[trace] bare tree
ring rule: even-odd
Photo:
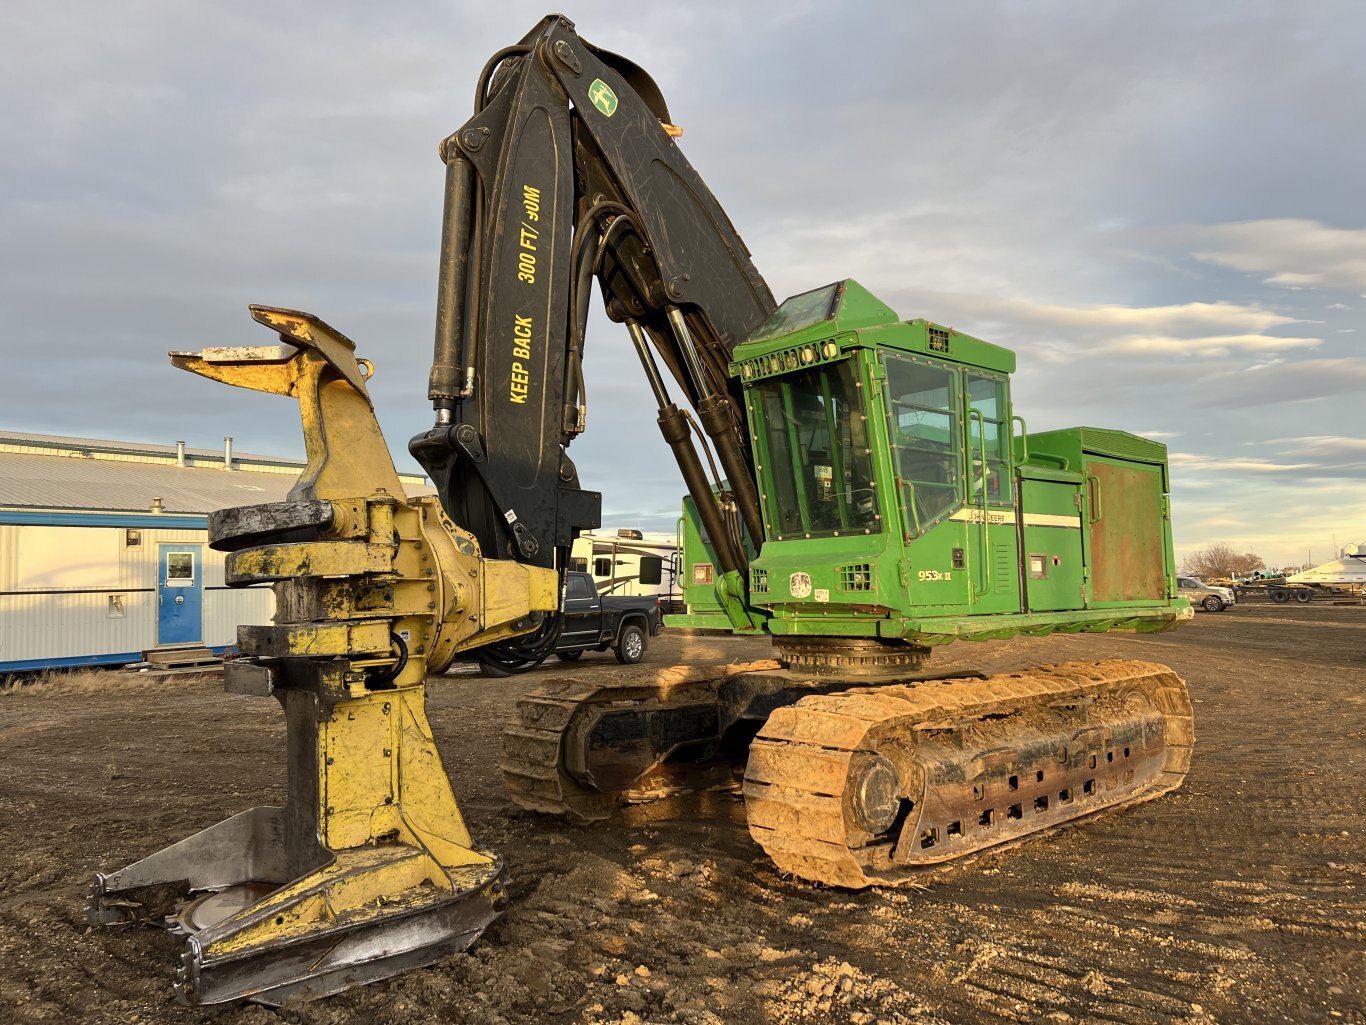
[[[1239,553],[1228,544],[1213,544],[1184,557],[1181,568],[1184,575],[1205,578],[1228,578],[1246,575],[1266,567],[1264,560],[1254,553]]]

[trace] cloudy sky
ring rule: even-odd
[[[661,84],[688,155],[727,209],[778,297],[852,275],[907,317],[926,316],[1019,351],[1014,403],[1033,430],[1088,424],[1141,432],[1170,446],[1178,552],[1224,541],[1280,564],[1332,558],[1333,546],[1366,539],[1366,203],[1365,6],[1358,3],[1079,2],[626,4],[584,0],[568,12],[586,39],[635,59]],[[0,378],[0,428],[212,447],[232,433],[240,450],[296,455],[302,448],[292,404],[195,379],[168,367],[166,350],[270,341],[246,316],[249,301],[310,310],[351,336],[379,368],[372,389],[393,448],[430,424],[426,395],[443,175],[435,144],[468,117],[477,71],[492,51],[518,40],[546,11],[528,3],[214,3],[203,0],[10,0],[0,46],[0,221],[6,372]],[[603,490],[607,523],[671,530],[680,490],[624,331],[595,315],[589,338],[590,432],[572,448],[586,485]]]

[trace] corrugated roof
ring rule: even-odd
[[[180,466],[172,462],[141,462],[70,454],[73,448],[87,447],[104,452],[175,454],[175,447],[11,432],[0,432],[0,441],[68,450],[50,455],[0,451],[0,508],[92,510],[147,513],[156,497],[161,499],[164,512],[203,514],[226,507],[283,501],[298,475],[286,472],[256,472],[250,469],[226,470],[219,466]],[[413,483],[417,475],[399,475],[409,496],[435,494],[430,486]],[[304,463],[273,457],[240,456],[246,462],[260,458],[278,465],[303,468]],[[211,450],[187,450],[191,454],[223,455]]]
[[[161,498],[165,512],[205,513],[226,507],[283,501],[296,478],[291,475],[132,462],[120,462],[69,457],[0,453],[0,507],[126,511],[149,511],[154,498]]]
[[[174,456],[176,452],[175,444],[163,445],[141,442],[131,442],[0,430],[0,444],[13,443],[24,445],[60,448],[84,448],[96,451],[139,453]],[[234,450],[234,459],[289,465],[304,465],[301,461],[287,457],[258,455]],[[186,455],[223,458],[223,448],[208,449],[187,447]]]

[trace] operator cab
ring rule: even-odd
[[[769,541],[890,532],[909,542],[967,505],[1009,507],[1010,419],[1008,374],[1015,368],[1012,352],[922,320],[900,322],[895,312],[850,279],[789,298],[737,349],[732,369],[745,385]]]
[[[925,320],[904,321],[854,281],[847,279],[788,299],[733,354],[730,371],[742,386],[765,535],[759,551],[751,544],[746,599],[771,634],[880,638],[932,645],[960,638],[1009,636],[1018,630],[1164,629],[1185,611],[1173,576],[1166,450],[1159,442],[1118,431],[1081,427],[1030,434],[1012,410],[1009,381],[1016,359],[1011,351]],[[690,559],[687,626],[706,627],[721,622],[710,563]],[[707,553],[708,544],[690,510],[683,521],[684,551]]]

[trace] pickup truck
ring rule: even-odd
[[[601,596],[590,573],[570,572],[566,576],[566,595],[563,608],[564,622],[555,654],[562,661],[575,661],[586,651],[605,651],[612,648],[619,663],[636,664],[643,658],[650,637],[656,636],[662,627],[662,617],[655,596]]]

